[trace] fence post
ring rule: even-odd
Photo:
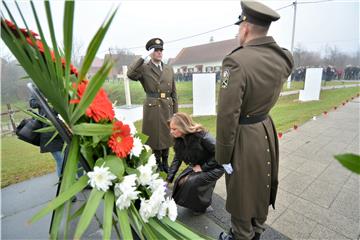
[[[11,108],[11,105],[8,103],[6,104],[7,106],[9,118],[10,119],[13,130],[14,134],[15,133],[16,127],[15,122],[13,116],[13,112]]]

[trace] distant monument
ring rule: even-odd
[[[304,86],[304,90],[300,90],[299,99],[301,101],[308,101],[319,100],[320,96],[321,85],[322,77],[322,68],[307,68],[306,70],[306,74]]]
[[[197,116],[216,115],[216,105],[215,101],[216,89],[216,73],[200,73],[198,74],[193,74],[193,116]]]
[[[131,103],[131,99],[129,83],[129,79],[127,76],[127,66],[122,66],[123,70],[122,75],[118,76],[123,79],[124,83],[125,93],[125,97],[126,105],[118,106],[114,108],[115,112],[115,117],[120,120],[124,120],[134,122],[142,119],[143,108],[142,105],[132,105]]]

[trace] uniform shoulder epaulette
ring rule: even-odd
[[[227,55],[230,55],[239,50],[242,48],[243,48],[243,46],[239,46],[239,47],[235,49],[231,52]]]

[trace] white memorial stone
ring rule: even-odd
[[[304,90],[300,90],[299,99],[301,101],[306,101],[319,100],[320,96],[321,85],[322,75],[322,68],[307,68],[306,70],[306,74],[304,86]]]
[[[216,115],[216,105],[215,101],[216,87],[216,73],[200,73],[198,74],[193,74],[193,116],[197,116]]]
[[[143,107],[144,106],[138,105],[132,105],[131,102],[131,97],[130,93],[129,80],[127,76],[127,66],[123,66],[123,74],[119,77],[122,77],[124,82],[125,94],[126,105],[118,106],[114,107],[115,115],[116,118],[120,120],[124,120],[134,122],[142,119]]]

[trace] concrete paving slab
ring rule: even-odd
[[[316,222],[292,210],[288,209],[272,224],[272,227],[276,229],[287,236],[292,239],[309,239],[311,234],[315,228],[316,224]]]
[[[309,175],[306,175],[295,172],[293,172],[284,178],[279,184],[279,188],[286,191],[298,196],[303,192],[304,192],[307,187],[313,182],[315,178]]]
[[[270,205],[268,212],[268,214],[266,222],[268,225],[272,226],[273,223],[287,210],[287,206],[285,205],[284,205],[278,201],[276,203],[276,207],[274,210]]]
[[[320,224],[317,224],[310,236],[310,239],[328,240],[330,239],[343,240],[347,240],[350,239],[342,235],[338,234],[334,231],[331,230]]]
[[[325,170],[330,164],[319,163],[318,164],[317,159],[311,159],[310,161],[306,161],[300,166],[296,170],[296,172],[306,174],[315,177],[319,176],[321,173],[325,171]]]
[[[344,216],[329,209],[322,208],[315,204],[309,201],[299,198],[293,203],[288,208],[296,212],[298,216],[302,215],[311,220],[323,225],[328,228],[332,230],[349,238],[354,239],[358,236],[359,224],[351,219]],[[357,208],[357,205],[353,205],[354,208]],[[278,228],[274,226],[275,229],[279,230]]]
[[[360,207],[359,196],[359,190],[356,192],[350,191],[344,188],[343,188],[336,197],[331,206],[330,211],[332,211],[338,213],[355,221],[356,222],[360,222],[359,211]]]
[[[301,167],[307,160],[307,159],[301,156],[299,156],[291,154],[292,155],[289,155],[283,159],[279,160],[280,169],[283,167],[290,170],[295,170]]]
[[[304,199],[305,199],[313,203],[325,208],[329,208],[337,196],[340,191],[343,185],[331,184],[319,180],[315,180],[300,196]]]
[[[277,206],[279,202],[280,204],[285,206],[286,207],[287,207],[295,201],[295,200],[299,197],[289,192],[285,191],[280,188],[277,193],[276,200],[276,206]]]
[[[346,183],[345,182],[344,188],[358,194],[359,193],[360,177],[359,175],[352,173],[354,174],[351,174],[349,178]]]
[[[337,184],[342,185],[348,180],[351,173],[351,172],[347,170],[338,164],[334,158],[334,162],[323,172],[321,174],[318,178],[319,180],[327,182],[333,184]]]
[[[2,199],[1,204],[2,206],[1,210],[1,214],[6,217],[15,214],[24,210],[32,208],[43,204],[49,201],[55,196],[58,179],[55,173],[50,174],[35,178],[29,181],[25,181],[17,184],[14,184],[8,187],[1,189],[1,195]],[[38,190],[42,190],[40,195]]]

